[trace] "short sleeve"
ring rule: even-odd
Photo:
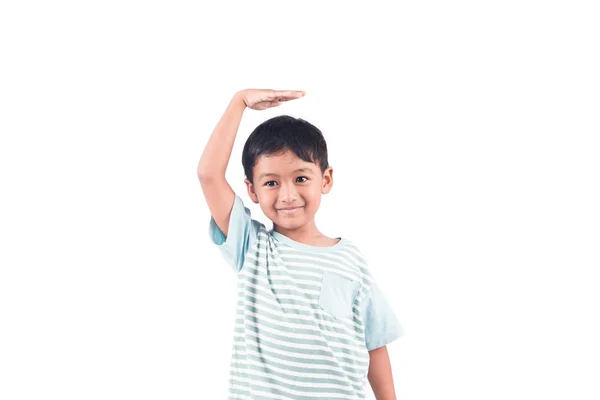
[[[372,280],[371,287],[362,304],[362,312],[364,324],[365,338],[365,344],[368,351],[381,347],[393,341],[404,334],[404,330],[400,324],[391,306],[382,292],[374,280]]]
[[[236,194],[232,208],[229,221],[227,238],[223,233],[211,215],[209,226],[209,234],[211,241],[219,247],[222,255],[225,259],[233,268],[235,272],[239,272],[242,268],[244,264],[246,254],[258,238],[258,232],[262,224],[258,221],[252,219],[250,210],[244,206],[243,202],[240,197]]]

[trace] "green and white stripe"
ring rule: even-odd
[[[229,399],[261,400],[266,399],[300,400],[319,399],[365,399],[369,356],[365,343],[365,333],[361,311],[361,305],[372,281],[365,261],[359,250],[347,239],[327,251],[322,247],[318,253],[294,247],[278,240],[262,226],[256,241],[246,254],[243,267],[238,275],[238,295],[229,382]],[[354,301],[351,317],[335,317],[319,306],[324,271],[328,271],[361,283]]]

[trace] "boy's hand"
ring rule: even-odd
[[[303,91],[295,91],[289,90],[285,91],[281,90],[261,89],[247,89],[241,91],[238,93],[242,98],[246,106],[252,109],[258,110],[262,110],[280,105],[283,102],[303,97],[306,93]]]

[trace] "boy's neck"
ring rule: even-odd
[[[317,228],[314,222],[312,224],[308,224],[297,229],[286,229],[273,224],[273,230],[278,233],[283,235],[294,241],[305,244],[310,245],[320,245],[327,244],[335,239],[329,238],[321,233]],[[334,240],[337,242],[337,239]]]

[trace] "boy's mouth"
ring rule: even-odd
[[[280,211],[286,214],[292,214],[296,212],[304,206],[298,206],[296,207],[288,207],[280,209],[277,209]]]

